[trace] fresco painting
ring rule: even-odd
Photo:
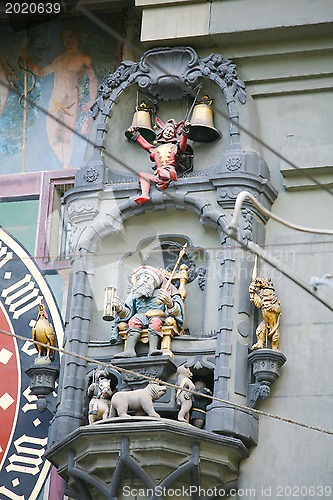
[[[23,95],[23,80],[18,62],[18,55],[22,41],[22,34],[13,34],[9,25],[4,23],[0,27],[0,172],[2,173],[3,160],[8,156],[14,155],[20,152],[22,148],[22,135],[23,109],[20,103],[20,95]]]
[[[92,123],[90,108],[97,95],[99,85],[109,71],[118,64],[119,47],[109,35],[99,30],[85,19],[76,18],[69,23],[60,19],[13,33],[5,23],[0,24],[0,174],[79,168],[83,163],[86,146],[86,142]],[[116,30],[119,20],[114,15],[109,22]]]

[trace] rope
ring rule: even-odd
[[[114,365],[72,352],[62,348],[54,347],[44,343],[27,338],[23,336],[0,329],[0,333],[17,339],[29,342],[42,347],[47,347],[62,354],[75,357],[100,366],[110,369],[114,369],[121,372],[140,377],[150,382],[151,382],[180,390],[184,389],[181,386],[160,380],[134,371],[119,367]],[[204,397],[210,400],[216,401],[248,412],[252,412],[258,415],[266,417],[314,431],[333,436],[333,431],[303,423],[298,421],[252,408],[242,405],[211,395],[200,394],[200,397]],[[198,395],[197,391],[189,389],[185,390],[194,395]]]

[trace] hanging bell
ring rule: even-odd
[[[190,130],[188,137],[191,141],[206,143],[213,142],[221,137],[221,133],[214,127],[213,118],[213,109],[211,105],[212,101],[207,99],[206,102],[202,102],[194,106],[190,124],[191,125]]]
[[[156,136],[155,132],[151,126],[151,120],[150,109],[143,103],[139,105],[141,106],[137,106],[134,114],[132,122],[131,127],[135,128],[148,142],[154,141]],[[132,138],[132,134],[126,130],[125,135],[130,141]]]

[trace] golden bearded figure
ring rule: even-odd
[[[275,292],[273,284],[270,278],[254,277],[249,287],[250,300],[257,308],[261,310],[263,320],[256,329],[257,342],[252,347],[252,349],[269,348],[268,341],[270,341],[271,350],[278,350],[278,346],[280,337],[279,329],[280,315],[281,317],[280,303]]]

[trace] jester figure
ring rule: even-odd
[[[150,159],[156,164],[153,166],[154,174],[143,172],[139,172],[139,178],[141,189],[141,194],[133,200],[139,204],[144,204],[150,200],[150,187],[153,182],[158,190],[164,190],[168,187],[171,181],[177,181],[177,171],[176,171],[181,155],[186,153],[188,136],[190,126],[189,122],[181,121],[177,123],[174,119],[169,119],[165,124],[157,117],[156,122],[161,130],[156,139],[156,146],[149,143],[138,131],[135,127],[131,127],[127,130],[132,136],[131,140],[136,142],[144,149],[150,153]]]

